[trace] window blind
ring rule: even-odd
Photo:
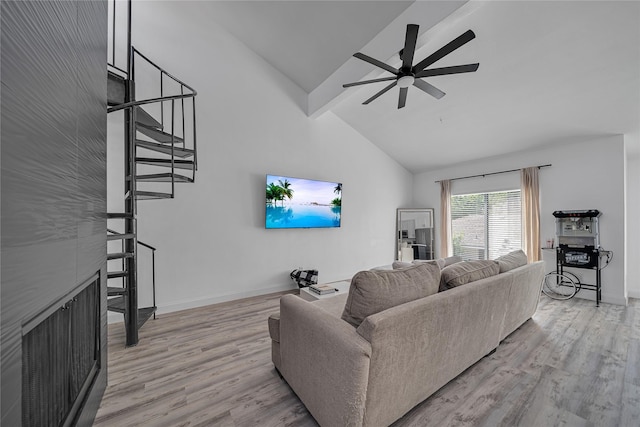
[[[467,260],[495,259],[514,250],[521,249],[521,206],[520,189],[511,191],[458,195],[451,196],[451,225],[453,249],[453,254],[458,255]]]

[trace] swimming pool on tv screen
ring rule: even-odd
[[[266,228],[323,228],[340,227],[341,215],[341,207],[337,206],[311,205],[290,205],[280,206],[266,205]]]

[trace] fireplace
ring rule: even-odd
[[[75,425],[77,417],[87,398],[100,369],[100,278],[98,274],[85,282],[23,326],[22,349],[22,427],[48,426],[66,426]]]

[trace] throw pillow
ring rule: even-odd
[[[528,263],[527,256],[522,250],[517,250],[510,253],[500,257],[495,260],[498,264],[500,269],[500,273],[503,273],[525,265]]]
[[[360,271],[353,276],[344,310],[341,318],[356,327],[369,316],[395,306],[437,293],[440,279],[440,267],[434,263],[421,263],[404,269],[385,271]]]
[[[477,261],[466,261],[455,263],[444,268],[441,273],[441,277],[440,290],[446,290],[485,278],[499,274],[499,266],[497,262],[489,260],[479,260]]]

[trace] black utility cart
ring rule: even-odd
[[[601,212],[597,210],[566,210],[553,212],[556,224],[556,234],[558,245],[556,249],[556,256],[557,272],[561,275],[566,267],[595,270],[595,284],[580,283],[581,288],[596,291],[596,306],[599,306],[601,299],[601,270],[610,262],[612,252],[601,249],[599,239],[599,219]],[[601,266],[601,259],[603,255],[607,257],[605,265]]]

